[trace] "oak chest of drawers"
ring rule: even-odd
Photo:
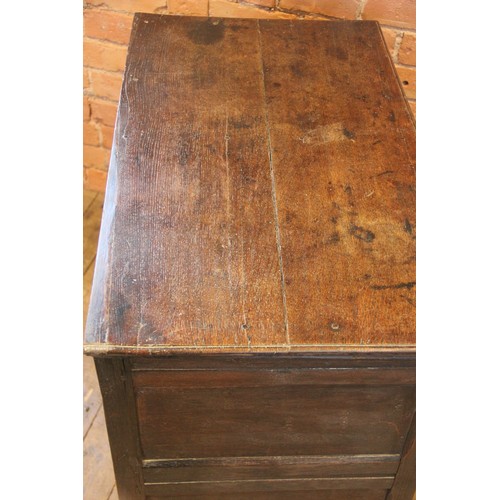
[[[415,128],[377,22],[280,21],[174,17],[138,14],[134,20],[116,125],[84,350],[95,357],[102,395],[120,499],[267,499],[410,500],[415,486]]]

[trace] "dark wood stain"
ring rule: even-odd
[[[394,499],[408,499],[414,473],[412,421],[415,408],[415,126],[376,22],[300,22],[242,19],[213,19],[137,14],[134,22],[118,112],[84,350],[95,356],[120,498],[180,498],[384,500],[389,491]]]
[[[224,37],[225,28],[224,21],[220,19],[208,19],[201,21],[196,20],[192,22],[192,27],[188,32],[188,36],[195,44],[210,45],[220,42]]]
[[[390,74],[391,64],[375,22],[320,23],[137,16],[135,20],[120,103],[87,334],[88,351],[150,352],[150,345],[181,349],[252,350],[314,349],[316,344],[333,349],[338,345],[409,345],[415,343],[414,292],[404,298],[374,293],[378,286],[359,287],[359,276],[372,274],[374,284],[415,282],[414,240],[402,237],[400,212],[405,211],[404,229],[414,235],[414,127],[396,79],[380,76],[379,68]],[[325,340],[324,327],[334,316],[342,326],[343,336]],[[350,62],[328,55],[345,51],[349,46]],[[378,116],[395,116],[394,126],[371,116],[376,111]],[[324,214],[329,212],[336,231],[327,231]],[[239,326],[252,324],[251,341]],[[391,96],[390,105],[376,99],[380,93]],[[337,75],[337,84],[331,86],[330,75]],[[366,74],[376,74],[366,87]],[[313,43],[314,51],[302,50]]]

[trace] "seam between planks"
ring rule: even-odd
[[[280,230],[279,224],[275,177],[272,154],[272,145],[270,129],[265,81],[262,45],[260,26],[259,20],[257,20],[257,26],[259,47],[261,72],[264,101],[264,110],[267,139],[267,145],[269,161],[272,195],[274,218],[275,223],[276,241],[279,263],[281,283],[284,313],[284,320],[286,340],[289,347],[290,342],[287,306],[283,263]]]

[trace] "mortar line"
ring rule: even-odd
[[[289,347],[290,343],[287,306],[285,282],[280,231],[279,224],[277,200],[275,177],[272,154],[272,144],[269,121],[268,108],[268,103],[266,91],[264,69],[260,23],[257,19],[257,26],[260,57],[260,64],[264,102],[264,113],[267,136],[267,140],[270,174],[272,193],[276,240],[281,280],[284,320],[286,340]]]
[[[355,18],[357,20],[362,20],[362,16],[364,9],[365,6],[367,2],[367,0],[360,0],[358,7],[356,11]]]

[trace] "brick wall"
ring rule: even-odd
[[[87,0],[84,4],[84,72],[83,76],[84,96],[83,101],[84,113],[84,184],[87,189],[104,190],[118,100],[133,16],[135,11],[167,14],[224,17],[272,18],[279,19],[362,19],[379,21],[411,108],[415,113],[416,99],[416,41],[415,0],[248,0],[244,1],[232,0]]]

